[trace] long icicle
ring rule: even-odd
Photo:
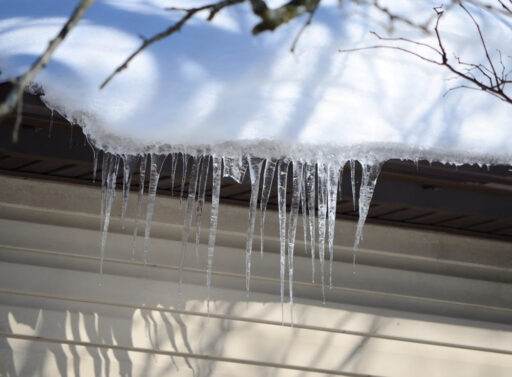
[[[96,182],[96,178],[97,172],[98,161],[100,150],[96,149],[95,147],[91,145],[91,148],[93,152],[93,167],[92,182],[94,183]]]
[[[341,182],[340,175],[340,168],[338,163],[333,163],[329,165],[328,178],[328,238],[329,260],[329,288],[332,289],[332,272],[333,266],[334,244],[334,236],[336,217],[336,212],[337,194],[339,186],[339,182]]]
[[[308,253],[308,246],[307,229],[308,225],[307,216],[307,208],[306,191],[305,186],[306,188],[306,184],[305,169],[306,163],[303,163],[302,169],[301,184],[302,190],[301,188],[301,193],[300,202],[302,219],[303,229],[303,233],[304,249],[306,256]]]
[[[185,184],[186,183],[187,171],[189,155],[183,152],[182,155],[182,175],[181,180],[180,199],[180,207],[181,209],[183,197]]]
[[[125,197],[127,190],[127,175],[128,175],[126,170],[127,168],[127,156],[126,154],[122,154],[121,153],[120,158],[123,164],[123,168],[122,189],[122,195],[121,216],[121,224],[123,231],[125,228],[124,224],[125,208]]]
[[[286,204],[287,184],[287,180],[289,161],[287,160],[281,160],[278,165],[278,207],[279,223],[280,245],[280,293],[282,317],[282,323],[284,323],[284,282],[285,278],[286,256]]]
[[[264,242],[264,230],[266,210],[272,186],[273,180],[275,173],[277,163],[277,159],[267,159],[265,163],[264,175],[262,191],[260,205],[261,214],[260,233],[260,252],[263,256]]]
[[[258,196],[259,190],[261,173],[263,160],[258,158],[253,158],[248,155],[248,163],[250,175],[251,189],[250,204],[247,236],[246,247],[246,297],[249,297],[251,272],[251,260],[252,256],[253,240],[256,216]]]
[[[123,167],[123,197],[121,215],[121,222],[123,230],[125,227],[124,221],[127,209],[129,198],[131,183],[134,171],[138,162],[139,156],[135,155],[122,155]]]
[[[104,230],[103,229],[103,224],[105,217],[105,207],[107,198],[106,194],[107,188],[107,178],[109,174],[109,168],[111,159],[115,157],[109,153],[103,153],[102,164],[102,173],[101,192],[100,215],[101,222],[100,225],[100,231]]]
[[[199,259],[199,247],[200,243],[201,223],[202,216],[205,200],[206,188],[208,177],[209,168],[210,162],[210,156],[206,156],[203,158],[199,180],[198,195],[196,213],[196,229],[195,250],[195,254],[197,259]]]
[[[318,165],[318,245],[320,265],[321,284],[323,300],[325,304],[325,267],[324,269],[325,261],[325,240],[326,230],[327,200],[328,193],[327,186],[328,169],[326,162]]]
[[[161,172],[166,156],[167,155],[151,154],[150,169],[150,178],[148,190],[148,200],[146,210],[146,223],[145,227],[144,248],[144,264],[147,264],[148,260],[148,256],[150,235],[151,223],[154,211],[155,202],[158,183]]]
[[[191,170],[191,174],[189,180],[187,201],[184,219],[184,226],[182,234],[181,255],[179,269],[179,283],[178,292],[180,303],[181,305],[182,293],[182,288],[183,270],[187,248],[193,217],[193,212],[196,199],[196,192],[199,178],[200,164],[203,156],[193,156],[193,162]]]
[[[210,302],[211,280],[213,261],[214,254],[218,220],[219,203],[222,172],[222,158],[213,154],[212,175],[212,200],[210,218],[210,225],[208,245],[207,277],[207,312],[210,313],[210,308],[209,304]]]
[[[350,159],[350,164],[351,184],[352,194],[353,204],[353,208],[355,212],[356,206],[356,193],[355,174],[355,160]]]
[[[100,277],[104,276],[103,275],[103,265],[104,259],[109,226],[111,214],[112,205],[115,197],[115,193],[116,183],[119,166],[119,156],[110,155],[109,162],[107,167],[105,183],[106,184],[105,195],[106,193],[104,212],[103,229],[102,229],[100,249]]]
[[[173,196],[174,192],[175,182],[175,178],[178,160],[179,158],[179,153],[173,153],[172,155],[171,174],[171,196]]]
[[[147,163],[148,156],[146,153],[141,160],[140,164],[139,177],[139,187],[138,192],[136,213],[133,233],[132,250],[132,259],[135,259],[136,241],[138,235],[138,231],[139,221],[142,211],[143,196],[145,183],[145,175]]]
[[[366,164],[362,164],[362,178],[359,195],[359,217],[356,232],[355,240],[353,248],[353,264],[355,265],[357,251],[363,235],[363,229],[369,210],[370,204],[382,165],[380,162],[372,165]]]
[[[290,310],[290,321],[293,325],[293,289],[294,267],[294,251],[299,208],[302,194],[303,163],[300,161],[295,161],[293,164],[292,200],[291,199],[288,233],[288,266],[289,288]]]
[[[305,176],[306,184],[305,189],[307,198],[308,210],[308,218],[310,234],[310,249],[311,253],[312,275],[312,283],[316,282],[315,281],[315,251],[316,247],[315,243],[316,235],[315,218],[316,196],[316,164],[312,163],[308,163],[305,167]]]

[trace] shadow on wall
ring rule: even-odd
[[[40,340],[22,340],[0,337],[0,375],[5,377],[38,376],[58,375],[63,376],[134,376],[171,375],[179,371],[184,375],[198,376],[209,376],[212,368],[211,363],[192,358],[169,355],[163,358],[164,362],[152,354],[151,350],[190,353],[201,353],[201,348],[191,345],[187,327],[181,315],[172,313],[144,310],[118,310],[116,318],[107,310],[102,312],[76,311],[31,310],[26,308],[19,308],[7,310],[3,308],[2,318],[7,318],[1,332],[38,336]],[[218,351],[222,349],[222,329],[216,330],[210,327],[208,334],[214,347],[207,343],[206,348]],[[69,341],[83,342],[91,345],[89,346],[65,343]],[[133,352],[134,348],[149,350],[149,352]],[[44,341],[44,338],[61,340],[64,342]],[[109,348],[109,345],[120,346],[121,349]]]
[[[286,376],[290,373],[306,376],[312,373],[307,368],[329,368],[335,371],[357,369],[357,361],[364,350],[370,337],[363,337],[354,342],[348,342],[340,354],[338,334],[326,332],[320,337],[287,327],[270,326],[270,330],[249,322],[240,322],[225,318],[198,316],[155,310],[115,308],[95,305],[73,304],[74,310],[57,310],[63,303],[51,303],[52,309],[35,309],[28,306],[18,307],[1,306],[1,315],[5,320],[0,331],[4,333],[24,334],[32,339],[17,339],[0,336],[0,375],[6,377],[55,376],[163,376],[174,375],[200,377],[223,373],[236,376],[235,370],[261,376]],[[351,313],[344,313],[334,324],[336,328],[343,328],[353,320]],[[377,333],[383,323],[376,315],[368,325],[369,333]],[[226,356],[250,361],[249,365],[221,362]],[[252,315],[263,318],[268,315],[269,306],[264,305]],[[250,364],[255,360],[259,362],[269,362],[283,367],[265,367]],[[305,365],[306,371],[287,370],[286,365]],[[229,315],[237,304],[227,304],[223,309]],[[306,336],[311,345],[306,354],[302,348]],[[194,355],[209,355],[213,360],[202,360]],[[331,358],[333,352],[340,356]]]

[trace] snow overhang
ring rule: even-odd
[[[481,91],[460,89],[448,91],[462,83],[447,70],[398,51],[381,49],[362,52],[340,53],[340,49],[375,45],[379,41],[369,32],[378,25],[369,21],[373,15],[357,16],[349,3],[339,9],[337,1],[323,1],[311,26],[304,31],[293,54],[289,50],[302,23],[299,19],[270,33],[251,36],[251,29],[256,22],[247,4],[225,9],[211,22],[206,22],[203,15],[193,19],[179,33],[152,46],[141,53],[102,90],[101,84],[141,42],[140,36],[148,37],[164,29],[181,17],[182,13],[165,11],[169,5],[193,6],[204,2],[128,1],[104,0],[96,3],[59,49],[50,63],[37,78],[35,84],[43,88],[45,102],[72,122],[79,124],[98,146],[114,153],[164,152],[205,150],[222,154],[249,154],[261,157],[288,157],[315,161],[333,158],[340,160],[382,161],[393,158],[479,164],[510,163],[512,159],[512,106]],[[47,0],[38,2],[22,1],[2,6],[0,25],[0,63],[3,79],[22,74],[64,23],[74,4]],[[442,21],[441,30],[449,48],[468,61],[481,61],[482,53],[474,27],[461,11],[453,10]],[[504,33],[510,32],[511,24],[498,16],[471,9],[482,25],[488,45],[502,49],[503,57],[511,54]],[[390,2],[400,12],[418,17],[432,14],[431,4],[413,5]],[[399,25],[394,36],[404,36],[426,43],[432,43],[434,37]]]

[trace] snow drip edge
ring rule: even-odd
[[[138,147],[134,144],[128,144],[126,149],[121,148],[119,141],[112,144],[91,143],[94,153],[94,165],[97,167],[100,149],[103,153],[101,214],[102,220],[100,252],[101,258],[100,274],[102,274],[111,208],[116,192],[116,179],[118,172],[123,172],[122,218],[128,204],[131,179],[138,166],[140,173],[132,252],[135,256],[139,218],[143,216],[141,205],[145,188],[147,193],[144,235],[144,263],[148,263],[150,232],[159,178],[166,160],[170,169],[172,192],[180,192],[180,202],[185,199],[184,219],[179,267],[179,302],[183,304],[182,275],[191,232],[195,230],[195,249],[197,258],[201,228],[200,224],[208,183],[211,182],[211,205],[206,274],[206,301],[208,314],[210,310],[211,285],[222,178],[230,178],[241,185],[247,174],[251,189],[245,257],[246,297],[250,295],[251,266],[256,220],[259,206],[260,220],[260,253],[263,254],[265,217],[268,201],[273,186],[277,189],[280,247],[280,293],[283,323],[284,323],[285,281],[288,280],[290,319],[293,324],[294,249],[299,214],[302,214],[305,249],[311,256],[311,279],[313,283],[319,277],[323,301],[325,302],[325,286],[332,288],[332,271],[336,214],[336,205],[342,197],[341,189],[344,169],[350,169],[351,197],[359,215],[353,247],[353,262],[355,266],[358,247],[363,237],[363,230],[382,165],[390,159],[435,161],[454,165],[473,164],[484,166],[510,164],[512,157],[470,154],[409,146],[379,143],[351,146],[308,146],[282,143],[268,140],[227,142],[204,146],[157,144]],[[182,182],[176,182],[177,167],[181,161]],[[357,196],[356,171],[360,182]],[[183,192],[188,183],[186,198]],[[150,179],[146,185],[147,171]],[[317,261],[320,269],[315,271]]]

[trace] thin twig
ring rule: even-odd
[[[316,3],[313,8],[309,13],[309,15],[306,21],[302,26],[294,39],[294,40],[290,49],[290,52],[294,53],[295,51],[296,46],[302,34],[306,28],[310,25],[318,7],[320,0],[316,0]]]
[[[440,55],[442,55],[441,52],[432,46],[428,44],[412,40],[407,38],[401,37],[383,37],[374,31],[370,31],[370,34],[372,34],[376,36],[379,40],[387,41],[391,41],[395,42],[396,41],[400,41],[413,44],[424,47],[430,49]]]
[[[460,89],[466,89],[478,91],[487,93],[503,101],[505,100],[498,95],[492,92],[488,91],[483,91],[481,88],[469,86],[467,85],[458,85],[460,86],[453,87],[447,90],[443,95],[443,97],[447,95],[450,92]]]
[[[435,33],[438,43],[439,48],[441,52],[442,59],[442,63],[445,64],[447,63],[447,56],[439,31],[439,24],[442,16],[443,16],[444,12],[445,11],[434,8],[434,11],[437,13],[437,17],[434,29]]]
[[[478,32],[479,37],[483,48],[484,49],[486,58],[489,63],[495,79],[497,83],[499,80],[498,75],[495,68],[492,60],[490,57],[485,40],[484,39],[480,26],[473,16],[468,10],[461,2],[459,5],[468,15],[470,17]]]
[[[348,49],[341,49],[337,51],[341,53],[346,53],[362,51],[368,50],[381,49],[398,50],[415,56],[421,59],[434,64],[439,65],[443,65],[442,63],[426,57],[420,54],[402,47],[397,46],[379,45],[373,45],[375,46],[370,46],[358,48]]]
[[[395,21],[399,21],[414,28],[422,29],[421,30],[426,33],[429,33],[428,26],[431,22],[431,18],[427,19],[424,23],[419,24],[414,22],[410,19],[391,12],[390,9],[380,4],[378,0],[373,0],[372,5],[377,9],[388,17],[390,23],[393,24]]]
[[[492,77],[488,74],[492,74],[492,72],[486,67],[481,64],[467,63],[461,60],[457,55],[453,54],[455,59],[456,59],[458,64],[461,65],[471,67],[466,69],[466,72],[470,72],[476,69],[477,70],[486,78],[489,80],[489,85],[493,85]]]

